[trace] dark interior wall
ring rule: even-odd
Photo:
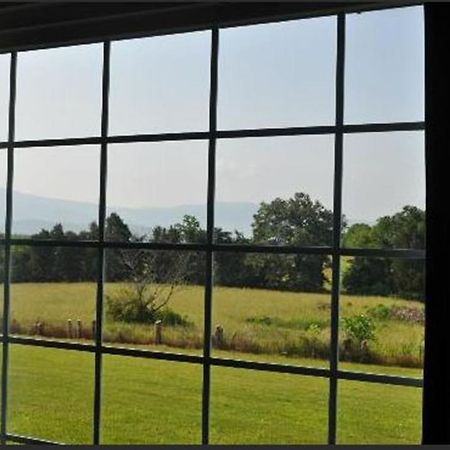
[[[450,43],[450,4],[438,3],[426,3],[425,10],[426,98],[425,102],[426,138],[426,213],[427,217],[426,250],[427,254],[426,271],[426,310],[424,392],[423,415],[423,442],[427,444],[450,444],[450,334],[449,330],[450,318],[450,286],[447,281],[450,270],[449,264],[450,234],[450,215],[448,209],[448,179],[450,130],[449,126],[450,110],[450,66],[448,62]]]
[[[153,2],[127,3],[123,2],[87,3],[55,2],[47,3],[0,4],[0,52],[78,43],[85,43],[121,37],[130,37],[206,28],[212,24],[225,25],[245,24],[273,20],[279,18],[291,18],[321,14],[331,14],[343,9],[351,11],[356,8],[371,9],[382,6],[381,2],[352,2],[348,3],[328,2],[274,2],[270,3],[220,2]]]

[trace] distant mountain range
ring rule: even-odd
[[[14,191],[13,234],[21,234],[28,235],[39,231],[43,228],[49,229],[59,222],[63,224],[65,230],[71,230],[77,232],[87,229],[90,222],[98,220],[98,209],[96,204],[41,197]],[[108,209],[108,213],[117,212],[135,233],[142,234],[148,233],[156,225],[167,226],[180,222],[184,214],[188,214],[196,216],[204,228],[206,224],[206,204],[204,205],[182,205],[171,207],[156,207],[140,208],[114,207]],[[215,225],[231,231],[238,230],[246,234],[250,234],[253,217],[258,208],[258,204],[241,202],[216,202],[215,209]],[[5,207],[5,190],[0,187],[0,214],[4,215]]]

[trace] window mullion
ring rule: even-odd
[[[7,174],[6,201],[5,238],[4,288],[3,323],[2,350],[2,374],[1,395],[2,399],[1,412],[1,443],[6,444],[8,407],[8,385],[9,363],[9,338],[10,316],[10,295],[11,273],[11,237],[13,206],[13,190],[14,156],[15,118],[17,67],[17,52],[11,53],[10,68],[10,78],[9,82],[10,86],[9,111],[8,124]]]
[[[107,158],[107,141],[109,110],[109,93],[110,71],[110,42],[108,41],[103,44],[103,64],[102,97],[101,136],[100,174],[99,223],[98,273],[96,307],[95,347],[95,380],[93,430],[93,437],[94,445],[100,445],[102,385],[102,349],[103,327],[104,282],[105,274],[105,249],[104,245],[105,235],[106,207]]]
[[[345,57],[345,14],[339,14],[337,17],[337,57],[336,72],[336,122],[335,145],[334,172],[333,223],[332,281],[331,314],[331,336],[330,359],[330,380],[329,403],[329,419],[328,444],[336,444],[337,417],[338,377],[339,345],[339,318],[340,274],[341,268],[340,259],[342,216],[342,189],[343,167],[343,135],[344,101],[344,79]]]

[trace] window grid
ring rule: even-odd
[[[7,149],[8,170],[7,175],[5,236],[0,242],[4,247],[5,254],[2,373],[1,442],[12,441],[19,443],[42,444],[51,442],[40,438],[20,436],[9,433],[7,424],[8,400],[9,344],[14,344],[90,352],[95,354],[95,381],[93,427],[93,444],[101,443],[102,358],[104,354],[201,364],[203,369],[202,410],[202,444],[208,444],[211,382],[211,366],[228,367],[329,378],[328,444],[335,444],[337,431],[338,380],[352,380],[404,386],[423,387],[422,379],[399,376],[339,370],[339,336],[340,260],[342,256],[388,257],[407,259],[425,259],[425,251],[412,249],[393,249],[341,248],[343,137],[348,133],[424,130],[425,122],[372,123],[353,125],[344,125],[345,12],[337,15],[336,117],[334,126],[324,126],[223,130],[217,130],[217,97],[218,81],[219,27],[211,27],[209,130],[205,132],[169,133],[108,136],[110,56],[111,41],[103,42],[103,57],[101,135],[95,137],[14,141],[17,52],[11,52],[8,142],[0,142],[0,149]],[[211,341],[213,290],[213,261],[215,252],[233,252],[287,254],[312,254],[332,256],[332,267],[330,369],[283,364],[231,359],[211,356]],[[268,136],[326,135],[333,134],[335,138],[334,161],[333,216],[333,241],[331,246],[285,246],[218,244],[214,242],[214,197],[216,164],[215,157],[217,139]],[[178,141],[185,140],[208,140],[207,238],[206,243],[190,244],[115,242],[105,240],[107,170],[108,143],[116,143]],[[191,355],[169,352],[115,347],[103,344],[103,316],[105,252],[109,248],[134,248],[155,250],[204,251],[206,255],[206,273],[204,303],[204,332],[203,355]],[[14,148],[49,147],[64,145],[77,146],[87,144],[101,144],[100,169],[100,193],[98,212],[99,236],[97,241],[45,240],[19,239],[12,238],[13,181],[14,165]],[[10,315],[11,249],[12,245],[82,247],[98,248],[95,343],[87,344],[9,335]]]

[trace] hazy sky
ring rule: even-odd
[[[218,129],[322,125],[333,124],[335,112],[336,17],[330,17],[222,30],[220,34],[218,116]],[[208,118],[210,32],[197,33],[124,41],[113,43],[111,60],[110,134],[124,134],[207,130]],[[424,120],[424,52],[422,7],[404,9],[348,15],[347,22],[345,97],[345,119],[347,123],[405,121]],[[98,135],[100,130],[102,51],[101,44],[20,53],[18,59],[16,139],[91,136]],[[333,136],[272,137],[220,141],[217,148],[217,200],[247,202],[269,201],[276,196],[288,197],[297,191],[303,191],[332,207]],[[395,212],[405,204],[424,206],[424,158],[423,135],[420,131],[346,136],[344,150],[344,213],[351,218],[371,221],[381,215]],[[207,142],[191,142],[110,145],[108,188],[108,201],[111,206],[172,206],[182,204],[204,204],[206,199]],[[98,200],[99,147],[24,149],[16,151],[15,190],[42,196],[93,202]],[[0,140],[6,140],[9,55],[0,55]],[[0,150],[0,184],[5,184],[5,150]]]

